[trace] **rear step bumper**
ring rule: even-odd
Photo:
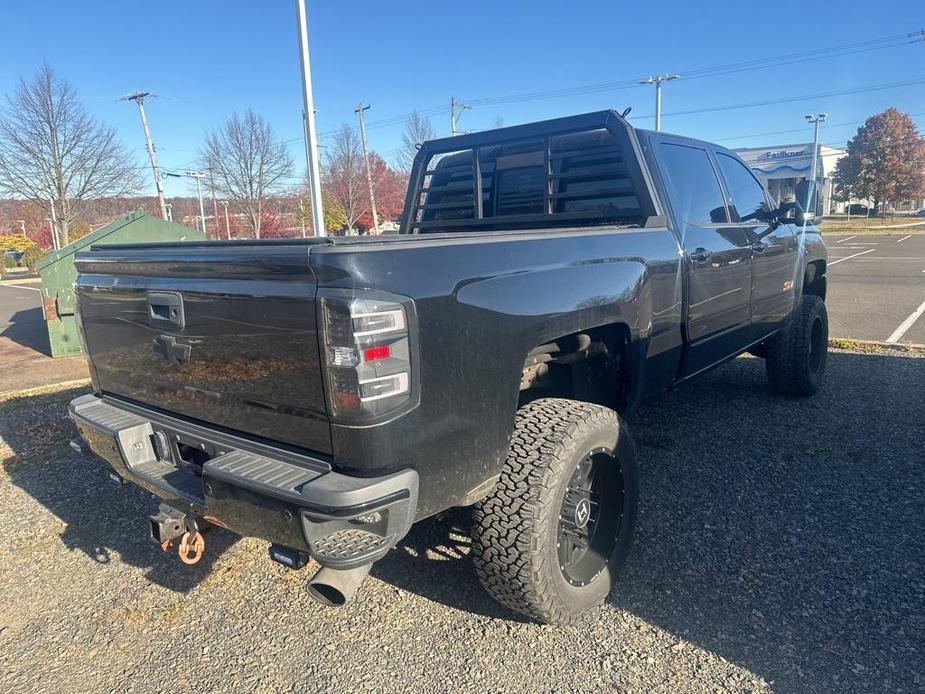
[[[312,555],[322,565],[343,570],[378,560],[405,535],[413,522],[417,505],[418,477],[414,470],[404,470],[384,477],[360,478],[332,472],[326,462],[300,458],[268,447],[237,448],[235,444],[245,443],[223,433],[104,400],[92,394],[71,401],[68,414],[78,428],[84,447],[108,462],[119,476],[145,489],[178,509],[245,536],[259,537]]]

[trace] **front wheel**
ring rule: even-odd
[[[803,397],[816,393],[822,384],[826,364],[828,345],[828,321],[826,308],[822,299],[814,295],[804,295],[792,316],[790,323],[767,344],[766,370],[769,383],[772,389],[782,394]]]
[[[476,505],[473,528],[473,555],[478,576],[491,595],[503,604],[538,621],[548,623],[570,623],[605,599],[628,552],[636,513],[638,476],[632,440],[614,411],[591,403],[552,398],[535,400],[518,410],[511,446],[499,480],[491,495]]]

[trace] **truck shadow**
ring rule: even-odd
[[[237,536],[218,528],[210,529],[206,538],[207,550],[200,562],[193,566],[183,565],[177,557],[175,548],[166,554],[147,537],[147,516],[156,512],[158,502],[145,492],[131,485],[120,486],[108,480],[108,465],[99,460],[74,454],[68,447],[68,442],[76,433],[65,415],[67,401],[86,392],[87,388],[74,388],[52,394],[27,397],[0,405],[0,436],[14,455],[7,455],[0,473],[58,518],[61,526],[58,530],[49,529],[68,550],[81,552],[98,564],[121,562],[141,568],[148,579],[159,585],[181,593],[191,590],[208,575],[215,561],[236,542]],[[21,519],[24,533],[34,533],[36,529],[28,519]]]
[[[830,354],[827,386],[815,397],[803,400],[779,397],[767,391],[762,360],[741,358],[689,385],[643,406],[630,419],[641,469],[641,505],[635,544],[620,582],[602,611],[621,610],[743,667],[783,691],[915,691],[921,676],[925,598],[921,576],[925,544],[925,513],[921,451],[925,405],[920,386],[925,382],[925,359],[839,352]],[[373,576],[455,609],[510,620],[519,618],[493,602],[481,588],[469,561],[468,514],[462,510],[416,525],[397,550],[375,565]],[[618,642],[601,644],[599,656],[624,647]]]

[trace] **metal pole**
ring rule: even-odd
[[[814,135],[810,182],[810,186],[808,186],[807,197],[804,207],[804,221],[809,218],[805,216],[810,213],[810,206],[816,193],[815,197],[818,201],[818,193],[815,192],[816,185],[817,162],[819,155],[819,140],[821,123],[825,122],[827,118],[827,113],[822,113],[815,116],[809,115],[805,116],[808,122],[813,123],[814,127]],[[815,217],[815,208],[813,208],[812,213]]]
[[[204,235],[207,232],[206,221],[204,210],[203,198],[201,184],[201,180],[205,175],[205,173],[200,171],[187,171],[186,174],[191,177],[195,178],[197,183],[197,189],[199,201],[200,215],[202,222],[202,231]]]
[[[655,84],[655,131],[661,131],[661,126],[662,95],[661,92],[663,82],[675,80],[681,77],[675,74],[667,74],[663,75],[652,76],[639,82],[639,84]]]
[[[49,220],[52,227],[53,245],[56,250],[61,247],[61,239],[59,235],[57,215],[55,208],[53,199],[49,197],[50,211],[50,216]]]
[[[226,227],[226,235],[229,240],[231,239],[230,230],[230,226],[228,212],[228,200],[222,200],[221,202],[222,206],[223,204]]]
[[[370,202],[373,221],[373,232],[379,234],[379,226],[374,191],[373,181],[369,158],[366,134],[364,113],[370,106],[364,106],[360,103],[355,111],[358,115],[360,128],[361,140],[363,151]]]
[[[217,199],[215,194],[214,175],[211,166],[208,170],[210,179],[210,190],[213,203],[213,207],[214,219],[217,233],[219,229],[218,214],[218,204]]]
[[[655,131],[657,132],[661,130],[661,96],[662,82],[661,78],[657,78],[655,84]]]
[[[307,23],[307,13],[304,0],[296,0],[299,46],[301,62],[304,125],[306,133],[305,142],[313,227],[314,236],[323,237],[327,235],[324,224],[322,197],[314,114]]]
[[[136,92],[123,98],[123,100],[131,100],[136,102],[141,118],[146,141],[147,148],[150,158],[155,181],[156,190],[162,217],[164,220],[168,219],[162,181],[159,172],[155,149],[152,140],[143,105],[144,97],[151,95],[147,92]]]

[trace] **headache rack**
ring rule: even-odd
[[[425,142],[415,159],[402,221],[402,233],[420,233],[547,228],[552,227],[606,225],[651,226],[648,221],[660,214],[652,197],[646,171],[640,166],[640,150],[630,127],[615,111],[605,111]]]

